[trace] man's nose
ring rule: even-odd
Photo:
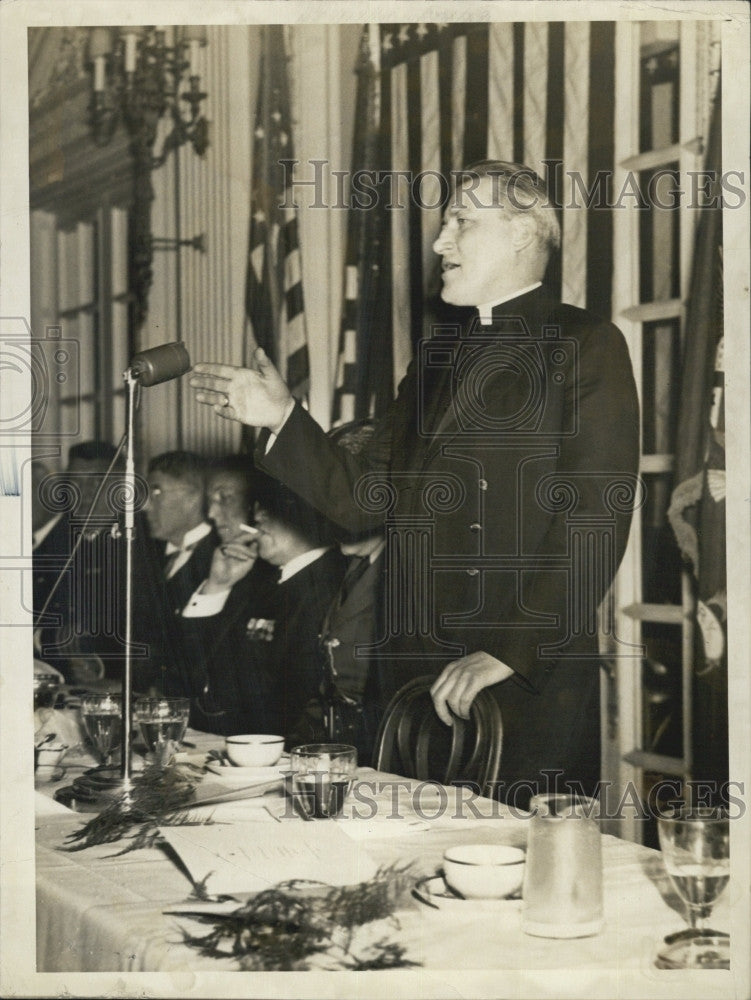
[[[437,254],[441,255],[445,253],[451,245],[452,241],[446,225],[443,225],[436,239],[433,244],[433,251]]]

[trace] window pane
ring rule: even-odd
[[[670,454],[674,452],[679,397],[680,375],[680,320],[674,320],[643,324],[642,333],[642,454]]]
[[[643,711],[644,729],[642,745],[644,749],[661,754],[678,757],[682,757],[682,640],[680,626],[645,621],[642,630],[642,638],[646,648],[646,658],[642,665],[642,677],[644,696]]]
[[[646,499],[642,511],[642,556],[643,600],[647,603],[658,603],[681,604],[681,573],[682,563],[672,529],[666,517],[673,485],[672,473],[643,474],[646,490]]]
[[[640,84],[640,152],[667,147],[679,141],[680,89],[680,58],[679,43],[676,37],[672,37],[671,22],[662,32],[662,36],[643,43],[641,47]]]
[[[680,189],[678,163],[673,163],[657,169],[639,172],[639,188],[642,198],[639,221],[640,265],[640,302],[647,302],[678,298],[680,294],[680,255],[679,250],[680,228]]]

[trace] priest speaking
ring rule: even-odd
[[[465,718],[478,691],[490,686],[501,707],[504,728],[499,797],[523,806],[531,792],[548,790],[552,775],[591,794],[600,778],[600,701],[597,611],[625,550],[633,507],[638,500],[639,417],[637,397],[627,345],[618,328],[584,310],[560,303],[543,282],[548,261],[560,244],[559,220],[539,177],[526,166],[485,160],[461,173],[433,250],[442,258],[442,299],[451,305],[476,307],[469,323],[448,333],[443,326],[421,343],[391,406],[364,451],[354,456],[333,444],[289,391],[263,350],[257,349],[252,369],[209,363],[196,364],[190,381],[199,402],[212,406],[219,416],[264,429],[257,442],[255,462],[348,531],[385,525],[391,537],[386,573],[390,615],[377,658],[382,703],[415,674],[434,673],[432,695],[438,715],[450,725],[453,713]]]

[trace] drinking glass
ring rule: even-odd
[[[81,715],[88,735],[101,757],[105,767],[110,766],[113,752],[121,747],[122,741],[122,695],[114,693],[86,694],[81,699]]]
[[[584,937],[599,933],[603,925],[603,905],[601,836],[597,819],[598,803],[592,799],[564,794],[542,794],[532,797],[522,897],[522,928],[525,933],[535,936],[558,938]]]
[[[186,698],[155,698],[139,698],[135,703],[134,716],[140,728],[141,734],[148,749],[154,756],[157,763],[164,766],[171,760],[178,748],[185,734],[189,717],[190,701]]]
[[[334,818],[340,814],[355,777],[357,766],[357,750],[353,745],[333,744],[308,744],[293,748],[290,754],[291,792],[298,810],[306,819]]]
[[[729,857],[729,821],[727,811],[721,808],[680,806],[670,814],[658,818],[658,835],[665,868],[675,889],[687,907],[689,929],[667,936],[664,947],[658,952],[657,965],[669,968],[729,968],[729,935],[705,928],[705,923],[715,902],[727,885],[730,876]]]

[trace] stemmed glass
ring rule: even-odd
[[[122,739],[122,698],[120,694],[104,693],[84,695],[81,702],[81,715],[89,737],[102,759],[104,767],[110,767],[113,752],[121,747]]]
[[[689,928],[666,938],[665,945],[658,954],[657,965],[669,968],[729,968],[729,935],[705,928],[705,923],[715,902],[729,881],[729,822],[727,810],[719,808],[681,806],[665,817],[658,817],[658,833],[663,860],[671,881],[683,901],[687,904]]]
[[[139,698],[135,705],[134,716],[139,725],[143,740],[159,765],[164,766],[169,763],[177,750],[185,734],[189,718],[190,703],[188,698]]]

